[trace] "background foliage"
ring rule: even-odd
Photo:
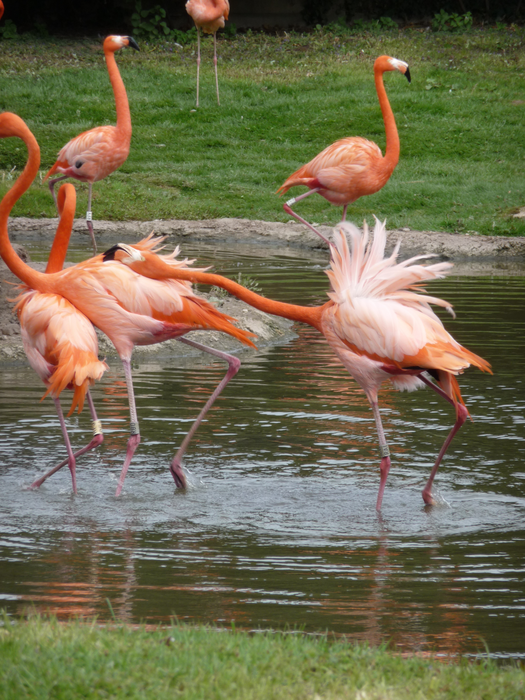
[[[451,15],[462,16],[470,12],[475,22],[525,22],[525,0],[417,0],[301,0],[301,15],[303,22],[312,27],[342,18],[349,23],[361,20],[376,20],[387,17],[403,24],[418,22],[428,22],[442,10]],[[133,28],[133,15],[136,11],[137,0],[26,0],[6,0],[5,20],[13,21],[19,31],[55,34],[60,33],[92,34],[97,31],[102,34],[131,32]],[[186,12],[184,0],[141,0],[141,9],[152,12],[153,16],[164,13],[161,19],[169,29],[187,30],[193,25]],[[232,5],[231,20],[235,23],[236,10],[250,16],[251,4],[245,0],[233,0]],[[263,0],[257,5],[259,14],[264,14],[265,4],[271,5],[269,0]],[[298,3],[282,1],[283,10],[288,6],[295,12]]]

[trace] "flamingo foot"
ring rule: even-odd
[[[126,474],[130,464],[133,456],[137,448],[140,443],[140,433],[136,433],[131,435],[128,441],[126,455],[119,479],[115,495],[117,497],[121,494]]]
[[[422,492],[422,496],[424,501],[426,505],[434,506],[438,505],[438,502],[433,497],[430,489],[425,488]]]
[[[28,488],[28,490],[33,490],[40,487],[48,478],[65,466],[69,464],[69,459],[67,458],[47,472],[41,477],[33,482]],[[74,454],[75,459],[87,452],[98,447],[103,443],[104,437],[102,433],[97,433],[92,439],[89,444]]]
[[[182,466],[175,457],[170,465],[170,470],[174,480],[177,488],[182,489],[187,489],[187,479]]]

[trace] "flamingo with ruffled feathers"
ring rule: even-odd
[[[362,196],[373,194],[378,191],[387,183],[399,160],[400,142],[393,112],[388,99],[384,85],[383,76],[385,72],[397,70],[411,81],[408,63],[383,54],[374,61],[374,76],[376,89],[384,122],[386,137],[386,148],[384,157],[376,143],[360,137],[351,137],[340,139],[326,148],[309,162],[290,175],[276,192],[285,194],[291,187],[302,186],[308,187],[309,191],[287,201],[283,206],[284,210],[313,231],[330,245],[329,240],[313,226],[291,209],[293,204],[315,193],[319,194],[335,206],[343,206],[342,222],[346,219],[347,206]]]
[[[45,180],[56,173],[63,174],[49,181],[49,187],[56,203],[54,185],[63,179],[72,178],[82,182],[87,182],[89,187],[88,198],[88,210],[86,214],[86,222],[92,241],[95,255],[97,250],[92,221],[92,184],[103,179],[122,166],[129,154],[132,131],[131,118],[127,93],[115,59],[115,52],[127,46],[139,51],[138,45],[132,37],[126,36],[111,35],[104,40],[103,47],[107,68],[114,94],[117,118],[116,126],[109,125],[96,127],[82,133],[68,142],[60,151],[56,161],[44,178]]]
[[[98,359],[98,340],[92,324],[87,318],[63,297],[52,293],[41,293],[34,289],[26,289],[16,299],[15,309],[19,319],[24,350],[31,366],[48,388],[42,398],[51,395],[54,402],[67,452],[67,458],[32,484],[31,489],[39,486],[49,476],[67,464],[71,474],[73,491],[77,494],[76,479],[76,461],[78,457],[99,446],[103,441],[102,425],[98,419],[89,388],[95,381],[100,379],[108,367],[106,363]],[[79,415],[87,398],[93,426],[93,436],[88,445],[73,453],[60,401],[60,395],[65,388],[72,389],[74,393],[68,416],[77,408]],[[76,194],[73,186],[68,183],[61,186],[57,200],[60,218],[55,237],[55,244],[65,237],[69,239],[74,219],[76,204]],[[52,272],[55,267],[62,268],[61,254],[56,244],[45,272]],[[18,199],[18,191],[14,188],[13,196]],[[0,138],[5,136],[0,127]]]
[[[115,495],[120,494],[131,460],[140,442],[140,433],[134,394],[131,366],[132,350],[137,345],[152,345],[173,338],[228,362],[228,370],[197,418],[179,450],[184,452],[193,434],[214,401],[241,366],[238,358],[183,337],[192,330],[219,330],[236,338],[246,345],[254,347],[251,339],[254,335],[233,325],[234,320],[194,293],[189,283],[176,280],[157,280],[139,275],[108,252],[59,271],[44,273],[34,270],[20,259],[10,242],[8,232],[8,217],[17,199],[26,190],[37,175],[40,163],[40,150],[35,138],[24,122],[15,114],[3,113],[0,117],[0,136],[22,138],[28,149],[28,160],[14,187],[5,195],[0,205],[0,254],[11,271],[30,288],[44,294],[54,294],[64,298],[88,318],[91,323],[109,337],[121,359],[125,374],[130,412],[130,436],[128,440],[125,458]],[[144,254],[155,257],[161,239],[152,239],[151,235],[128,250],[132,258],[141,261]],[[189,261],[176,260],[177,251],[163,258],[169,261],[170,269],[187,266]],[[172,470],[178,486],[186,485],[185,473],[173,466]]]
[[[202,29],[204,33],[213,34],[214,40],[214,65],[216,86],[217,102],[220,107],[217,65],[216,37],[217,31],[225,26],[225,20],[228,20],[230,6],[228,0],[188,0],[186,3],[186,10],[193,20],[197,29],[198,44],[197,67],[197,86],[196,107],[199,107],[199,84],[200,64],[201,60],[200,55],[200,30]]]
[[[427,385],[454,407],[456,416],[455,423],[440,451],[422,493],[425,503],[433,505],[432,485],[439,466],[451,441],[468,416],[456,377],[471,365],[490,373],[490,365],[483,359],[457,343],[431,308],[431,304],[444,307],[452,313],[449,302],[424,294],[421,284],[445,275],[453,265],[444,262],[428,265],[420,264],[421,259],[429,256],[420,256],[398,263],[399,242],[390,257],[385,257],[386,225],[376,220],[373,241],[369,241],[368,227],[365,222],[362,232],[350,223],[342,223],[335,229],[331,265],[327,273],[331,283],[328,302],[320,306],[310,307],[288,304],[265,298],[222,276],[189,269],[173,269],[161,259],[144,253],[144,261],[133,260],[128,249],[121,250],[122,261],[141,274],[161,278],[173,278],[220,287],[259,310],[313,326],[323,335],[338,358],[364,391],[371,405],[379,439],[380,461],[380,484],[375,508],[380,510],[391,461],[379,411],[378,391],[382,383],[388,380],[398,389],[410,391]]]

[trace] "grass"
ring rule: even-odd
[[[409,62],[413,79],[411,86],[398,72],[384,76],[401,137],[401,160],[390,181],[378,194],[358,200],[349,210],[349,218],[359,221],[374,214],[388,219],[388,225],[416,229],[518,236],[525,235],[525,219],[512,217],[525,203],[525,27],[480,28],[464,34],[433,33],[423,29],[352,33],[336,28],[279,36],[249,33],[219,40],[220,109],[215,100],[211,39],[204,40],[201,70],[201,108],[194,110],[196,44],[152,46],[143,43],[140,53],[121,50],[116,58],[128,90],[134,128],[130,157],[120,170],[94,186],[94,218],[115,220],[230,217],[283,221],[289,220],[275,191],[288,175],[338,137],[356,135],[368,137],[385,149],[384,129],[373,82],[372,65],[376,56],[384,52]],[[115,122],[113,99],[99,40],[35,40],[1,41],[0,108],[16,112],[27,121],[42,146],[42,175],[51,166],[60,147],[79,132],[96,125]],[[35,217],[55,215],[46,183],[38,182],[16,207],[15,214]],[[20,170],[25,160],[25,148],[12,139],[0,142],[0,195],[10,186],[13,166]],[[319,196],[313,196],[297,206],[303,216],[319,223],[335,223],[341,213]],[[86,208],[87,187],[79,184],[79,213]]]
[[[490,660],[453,662],[413,656],[406,658],[386,650],[299,634],[248,633],[177,625],[152,631],[145,628],[117,625],[105,627],[75,621],[63,626],[55,620],[36,617],[26,622],[11,623],[6,617],[0,632],[0,696],[4,700],[52,698],[56,700],[112,698],[170,700],[174,698],[200,699],[285,700],[305,699],[320,700],[454,700],[517,700],[523,698],[524,672],[517,664],[499,665]]]

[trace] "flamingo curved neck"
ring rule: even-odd
[[[189,268],[182,268],[166,269],[163,265],[162,269],[148,272],[147,268],[140,263],[132,263],[131,267],[141,274],[159,279],[166,278],[177,279],[219,287],[224,289],[234,296],[255,308],[267,313],[307,324],[312,326],[321,332],[321,319],[322,313],[326,306],[332,305],[331,301],[322,306],[308,307],[281,302],[263,297],[235,282],[220,275],[193,270]]]
[[[42,291],[48,291],[45,282],[45,275],[33,269],[20,258],[12,246],[8,233],[8,219],[13,207],[18,200],[27,190],[37,175],[40,164],[40,150],[35,138],[23,122],[16,117],[20,124],[10,131],[9,136],[16,136],[24,141],[28,149],[28,158],[25,168],[12,187],[6,194],[0,204],[0,253],[8,268],[23,282],[32,288],[36,288]],[[7,121],[9,117],[16,116],[5,113],[1,116]],[[0,127],[0,136],[3,131]]]
[[[383,117],[385,127],[386,139],[386,147],[383,161],[392,173],[395,168],[399,160],[400,150],[400,142],[393,112],[388,99],[383,79],[384,69],[377,67],[374,71],[375,84],[379,102]]]
[[[115,100],[117,119],[116,127],[118,131],[124,137],[130,139],[132,131],[131,118],[126,89],[116,62],[114,50],[104,50],[106,63],[111,84],[113,89]]]

